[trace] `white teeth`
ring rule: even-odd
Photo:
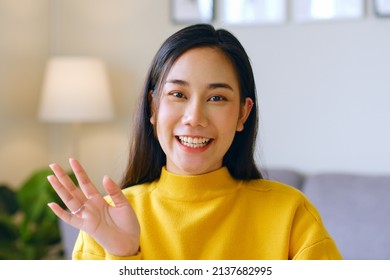
[[[182,144],[189,147],[194,148],[200,148],[206,146],[211,139],[209,138],[202,138],[192,137],[182,136],[178,136],[179,139]]]

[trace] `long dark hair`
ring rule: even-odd
[[[249,97],[255,102],[250,115],[246,121],[244,130],[236,133],[234,139],[223,160],[223,165],[227,167],[232,176],[237,179],[249,180],[262,178],[261,173],[257,167],[254,158],[255,143],[257,135],[258,119],[255,82],[249,57],[241,44],[235,36],[225,29],[216,29],[210,24],[196,24],[184,28],[173,34],[164,42],[156,54],[149,69],[143,91],[139,101],[133,125],[130,147],[128,164],[121,184],[122,188],[155,180],[160,177],[161,169],[166,163],[166,157],[155,135],[153,126],[150,122],[151,113],[150,100],[152,92],[158,99],[167,74],[178,57],[190,49],[207,46],[219,49],[230,58],[237,72],[240,88],[240,97],[241,103],[245,103],[245,98]]]

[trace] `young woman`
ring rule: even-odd
[[[102,180],[108,195],[104,197],[98,192],[79,163],[71,158],[70,163],[81,188],[76,187],[58,164],[51,164],[54,175],[47,178],[71,212],[66,211],[53,202],[48,205],[57,216],[69,224],[81,230],[73,252],[73,259],[342,259],[339,251],[325,228],[317,211],[301,192],[292,187],[276,182],[265,180],[256,166],[253,156],[258,124],[255,83],[249,58],[239,41],[229,32],[223,29],[215,30],[211,25],[200,24],[187,27],[174,34],[165,41],[155,56],[148,74],[138,110],[136,115],[128,166],[120,189],[108,176]]]

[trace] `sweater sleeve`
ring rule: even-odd
[[[290,247],[290,259],[299,260],[341,260],[342,257],[334,241],[328,232],[317,210],[305,196],[303,200],[296,210],[291,232]]]
[[[293,260],[342,260],[342,258],[333,240],[329,238],[327,238],[310,246],[304,249],[294,256]]]

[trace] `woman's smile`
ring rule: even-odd
[[[176,136],[180,144],[195,151],[200,151],[205,149],[201,149],[207,147],[212,141],[212,139],[211,138],[192,136]]]

